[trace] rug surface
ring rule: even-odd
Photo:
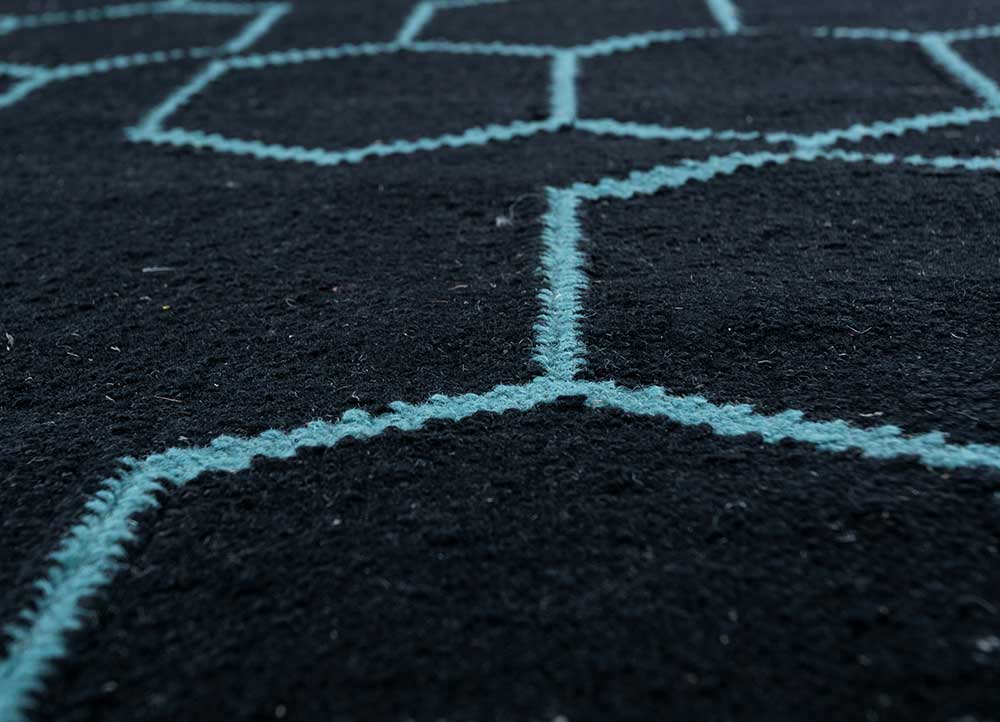
[[[997,721],[1000,712],[1000,3],[992,0],[153,0],[0,0],[0,722],[198,720],[614,722]]]

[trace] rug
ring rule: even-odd
[[[202,720],[623,722],[627,720],[996,722],[1000,696],[1000,5],[989,0],[291,0],[0,0],[0,722]]]

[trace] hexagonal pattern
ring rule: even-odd
[[[871,76],[849,78],[843,115],[804,123],[793,101],[750,114],[770,122],[746,121],[747,104],[766,84],[741,98],[737,83],[725,128],[704,112],[680,118],[627,97],[597,118],[585,118],[587,68],[626,58],[654,58],[661,51],[683,60],[686,48],[702,58],[694,67],[704,71],[716,53],[753,52],[754,44],[771,42],[764,31],[740,24],[741,11],[726,0],[710,0],[705,7],[679,6],[715,20],[718,27],[652,27],[628,35],[581,42],[573,33],[541,45],[523,41],[493,42],[487,34],[468,39],[420,40],[434,25],[470,12],[517,12],[520,4],[491,0],[427,0],[417,3],[393,40],[252,54],[242,53],[286,12],[287,6],[170,1],[0,21],[7,35],[30,25],[109,20],[119,14],[191,12],[250,14],[253,18],[238,35],[219,48],[143,53],[45,69],[6,62],[0,72],[15,80],[0,97],[0,108],[24,101],[31,89],[49,82],[155,62],[203,57],[209,61],[127,131],[131,140],[236,154],[255,159],[333,166],[380,157],[475,145],[567,130],[652,141],[710,139],[754,143],[753,151],[662,165],[616,178],[547,189],[541,244],[539,309],[533,356],[542,373],[528,382],[451,395],[435,394],[420,403],[392,402],[378,415],[353,409],[334,422],[319,420],[289,431],[270,430],[250,438],[220,436],[201,447],[180,447],[126,461],[125,469],[105,481],[80,521],[55,552],[53,565],[39,584],[39,598],[8,632],[11,641],[0,667],[0,719],[20,721],[55,661],[66,654],[66,634],[78,627],[82,603],[114,580],[136,515],[155,508],[164,483],[182,487],[205,473],[245,471],[257,457],[285,460],[307,447],[335,447],[347,438],[370,439],[391,430],[418,431],[434,420],[462,421],[476,414],[528,410],[567,396],[583,397],[585,405],[691,426],[706,426],[722,437],[757,435],[764,444],[795,443],[823,453],[851,452],[871,462],[913,456],[932,469],[1000,469],[1000,446],[975,440],[955,444],[939,430],[917,427],[914,434],[895,425],[834,418],[818,420],[793,407],[773,414],[692,395],[655,386],[631,387],[610,379],[584,379],[591,346],[597,361],[606,350],[626,356],[585,325],[588,299],[596,297],[585,269],[593,254],[597,282],[614,261],[597,250],[602,226],[589,222],[591,209],[659,197],[705,181],[724,192],[723,177],[782,176],[791,167],[865,168],[876,179],[890,167],[971,173],[1000,171],[997,157],[930,157],[834,147],[842,143],[983,123],[1000,118],[1000,91],[993,77],[963,56],[959,43],[1000,36],[998,27],[946,30],[837,27],[799,27],[796,33],[850,53],[870,53],[882,82],[871,83]],[[471,57],[469,81],[481,58],[547,68],[547,102],[543,109],[500,94],[481,106],[491,122],[435,135],[379,140],[388,131],[373,129],[370,143],[353,148],[301,145],[312,139],[326,143],[311,127],[271,128],[289,133],[281,142],[252,138],[262,121],[243,127],[251,137],[236,137],[208,128],[189,129],[173,123],[198,117],[196,104],[225,89],[224,78],[320,61],[378,62],[411,55]],[[786,262],[796,250],[788,229],[830,238],[819,254],[828,268],[814,269],[799,283],[850,287],[849,221],[841,211],[816,228],[819,217],[776,222],[781,202],[769,196],[775,214],[759,220],[758,239]],[[996,264],[977,265],[958,248],[947,248],[938,259],[915,258],[905,251],[890,257],[918,275],[922,264],[943,262],[947,277],[973,278],[979,299],[992,302]],[[764,272],[769,258],[760,249],[722,238],[712,255],[687,238],[691,276],[722,254],[732,267],[752,256],[746,272]],[[858,108],[888,89],[898,98],[918,100],[897,118]],[[632,313],[620,303],[645,303],[645,289],[622,284],[611,292],[617,304],[607,315]],[[885,262],[883,230],[876,222],[866,239],[869,265]],[[861,299],[856,320],[842,308],[823,309],[824,324],[863,322],[867,301]],[[729,277],[741,300],[758,292],[752,279]],[[652,256],[659,250],[623,239],[617,251]],[[897,370],[904,375],[921,369],[923,345]],[[452,100],[455,114],[474,105],[466,85]],[[919,51],[938,69],[938,77],[909,64]],[[988,238],[972,249],[978,260],[996,251]],[[362,74],[348,97],[363,97],[369,87]],[[876,298],[870,307],[886,316],[891,298]],[[741,68],[739,55],[728,58],[731,81]],[[656,338],[662,335],[661,314],[648,321]],[[684,281],[674,273],[659,300]],[[960,331],[992,332],[992,319],[983,315],[981,328]],[[739,212],[721,202],[703,213]],[[266,113],[267,98],[243,101]],[[711,367],[726,347],[697,362]],[[719,313],[734,301],[722,292]],[[881,280],[896,284],[897,268]],[[766,319],[758,318],[758,331],[767,334]],[[934,191],[926,191],[921,202],[933,203]],[[906,57],[904,68],[885,57]],[[860,338],[871,328],[848,328]],[[874,52],[872,42],[892,48]],[[769,350],[765,341],[750,351]]]

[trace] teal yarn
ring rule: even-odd
[[[1000,27],[977,27],[930,34],[890,29],[818,28],[807,31],[820,38],[915,43],[958,83],[976,93],[983,105],[807,133],[744,131],[660,126],[610,118],[581,119],[577,89],[588,59],[669,43],[753,35],[759,31],[741,25],[737,9],[727,0],[707,1],[719,27],[663,30],[602,39],[571,47],[487,42],[476,43],[417,39],[429,29],[435,14],[505,0],[440,0],[417,3],[393,40],[259,53],[244,52],[289,11],[284,3],[185,2],[170,1],[0,18],[0,33],[26,28],[168,13],[245,16],[250,18],[238,34],[222,45],[139,53],[51,67],[0,63],[0,73],[18,80],[0,95],[0,108],[13,106],[49,83],[157,63],[196,59],[208,62],[125,132],[129,141],[212,150],[261,160],[331,166],[386,157],[512,141],[569,128],[591,135],[653,141],[755,141],[787,147],[691,160],[639,170],[626,176],[547,189],[540,266],[542,278],[533,356],[543,374],[528,383],[455,396],[436,395],[421,403],[392,402],[389,412],[375,416],[351,410],[334,421],[318,420],[289,431],[271,430],[251,438],[220,436],[204,447],[168,450],[138,459],[125,459],[120,472],[102,482],[100,490],[87,502],[80,519],[51,556],[48,570],[36,584],[37,600],[6,628],[11,641],[0,664],[0,722],[21,722],[55,662],[67,655],[66,634],[82,627],[81,603],[111,584],[137,532],[134,517],[159,505],[163,496],[209,472],[236,472],[249,468],[257,458],[289,459],[305,448],[333,448],[346,438],[374,440],[393,427],[415,433],[434,420],[459,422],[477,413],[525,412],[564,396],[582,396],[593,413],[608,409],[685,426],[707,425],[718,436],[757,435],[765,445],[792,440],[828,454],[855,450],[871,460],[911,457],[930,467],[1000,469],[1000,446],[950,443],[941,432],[912,435],[895,426],[863,428],[841,421],[813,421],[798,409],[767,416],[746,405],[719,404],[700,396],[677,396],[658,386],[634,389],[608,382],[577,381],[587,357],[580,331],[588,285],[582,219],[588,202],[606,199],[626,200],[754,169],[820,162],[900,166],[974,172],[1000,171],[1000,158],[869,154],[834,148],[835,144],[947,127],[961,127],[1000,118],[1000,89],[956,52],[951,43],[963,40],[1000,37]],[[435,137],[381,142],[344,150],[282,145],[169,126],[169,118],[226,74],[282,65],[407,53],[441,53],[535,58],[550,65],[550,111],[547,119],[485,125]]]
[[[739,17],[739,12],[731,0],[707,0],[707,6],[721,28],[728,34],[736,34],[741,28],[741,23]]]

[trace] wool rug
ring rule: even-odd
[[[994,0],[144,0],[0,0],[0,722],[198,720],[623,722],[627,720],[989,722],[1000,715],[1000,7]]]

